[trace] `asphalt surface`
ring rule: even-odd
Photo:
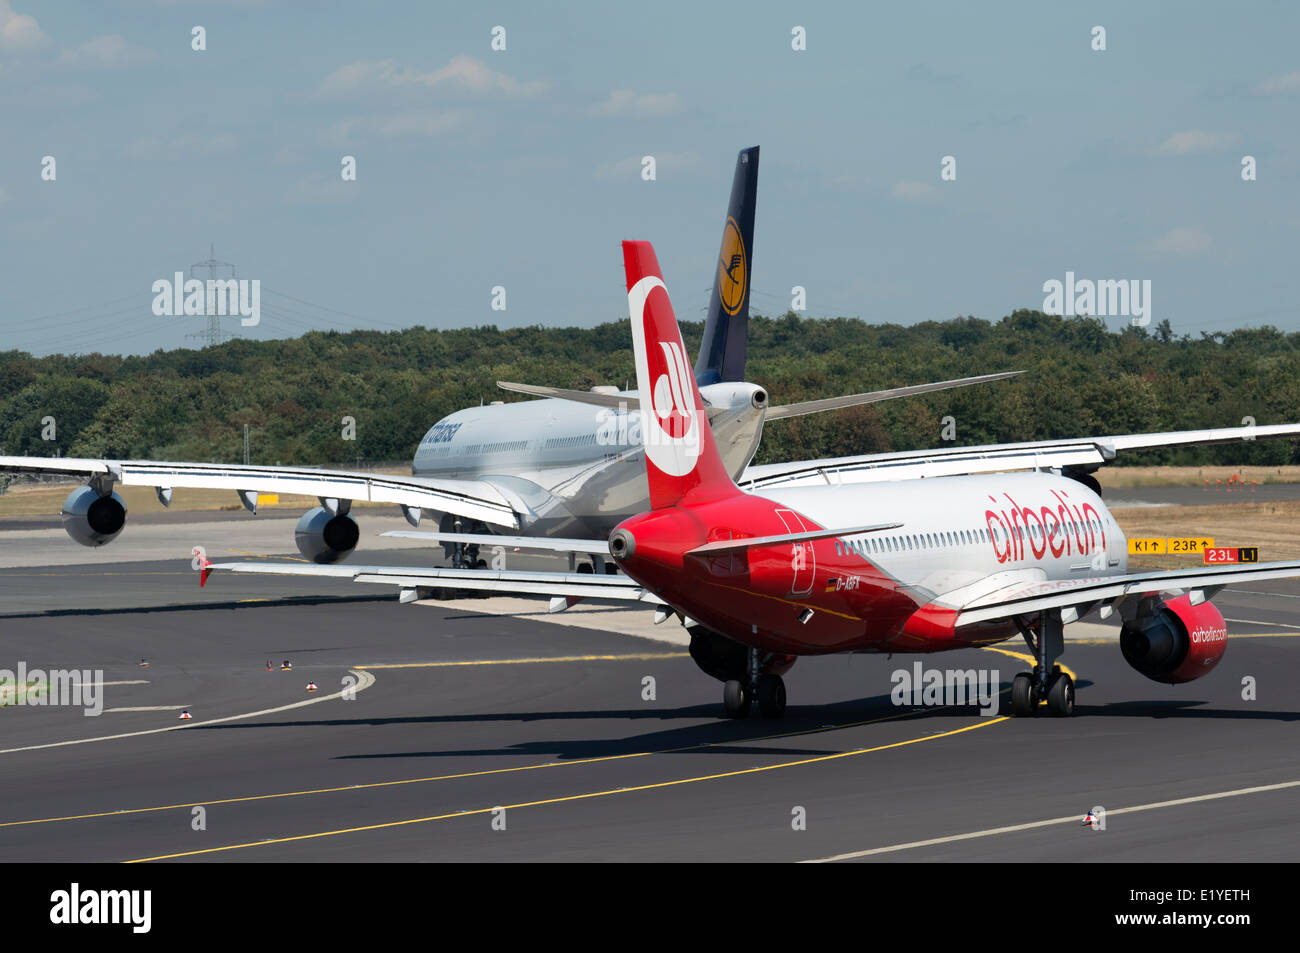
[[[0,570],[0,668],[102,670],[104,713],[88,718],[80,708],[13,706],[0,710],[0,855],[8,861],[482,861],[809,860],[935,841],[864,856],[869,860],[1121,861],[1296,860],[1300,855],[1300,786],[1169,805],[1164,802],[1299,781],[1300,583],[1256,584],[1217,597],[1234,635],[1223,663],[1205,679],[1180,687],[1157,685],[1129,670],[1112,640],[1072,642],[1063,660],[1078,676],[1080,710],[1073,720],[982,717],[974,708],[900,709],[889,698],[892,671],[910,668],[918,656],[803,658],[786,678],[791,706],[783,721],[721,719],[719,685],[698,671],[679,645],[528,618],[503,618],[435,605],[400,606],[386,588],[294,579],[217,577],[202,591],[184,563],[168,562]],[[920,658],[927,667],[997,669],[1003,691],[1024,662],[999,652],[971,651]],[[1107,810],[1106,831],[1085,830],[1078,822],[1095,805]],[[411,553],[369,553],[366,561],[411,560]],[[1242,679],[1257,679],[1257,701],[1242,700]],[[1038,826],[975,837],[979,832],[1039,822]]]
[[[1263,484],[1230,488],[1225,486],[1177,487],[1106,487],[1103,481],[1103,497],[1109,507],[1118,508],[1141,506],[1188,506],[1275,502],[1300,500],[1300,484]],[[1104,482],[1105,471],[1101,471]]]

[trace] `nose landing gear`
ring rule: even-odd
[[[728,717],[737,719],[749,717],[755,701],[763,718],[781,718],[785,715],[787,697],[783,679],[780,675],[766,673],[760,675],[760,658],[758,649],[750,648],[748,652],[749,659],[748,674],[746,680],[730,679],[724,683],[723,701],[724,710]]]

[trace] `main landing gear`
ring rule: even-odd
[[[748,718],[756,701],[760,714],[766,718],[783,718],[786,708],[786,691],[782,677],[774,674],[759,674],[760,662],[758,649],[750,648],[748,652],[749,659],[748,674],[746,680],[731,679],[724,682],[723,702],[725,712],[729,718]]]
[[[1048,714],[1059,717],[1069,717],[1075,713],[1075,690],[1072,678],[1054,663],[1064,652],[1063,625],[1060,609],[1043,611],[1036,631],[1017,618],[1017,625],[1037,662],[1032,672],[1020,672],[1013,678],[1011,693],[1011,711],[1015,717],[1034,717],[1039,713],[1040,705],[1045,701]]]

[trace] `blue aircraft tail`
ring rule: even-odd
[[[753,249],[753,236],[759,156],[759,146],[743,149],[738,155],[710,305],[695,371],[697,384],[701,386],[722,381],[744,381]]]

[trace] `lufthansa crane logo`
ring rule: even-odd
[[[693,378],[671,312],[656,314],[656,307],[669,308],[666,289],[659,276],[646,276],[638,281],[628,293],[639,382],[654,381],[649,395],[641,395],[642,434],[648,459],[660,470],[669,476],[683,477],[694,469],[701,451],[699,412],[695,405]],[[655,289],[663,289],[662,299],[654,304],[648,300]]]
[[[721,305],[728,314],[735,315],[740,309],[745,299],[748,276],[745,246],[740,230],[734,218],[728,217],[723,240],[718,269],[717,284]]]

